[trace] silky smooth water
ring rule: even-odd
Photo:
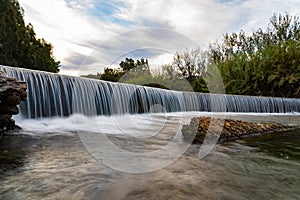
[[[91,133],[99,133],[109,134],[109,138],[116,144],[126,150],[139,152],[152,151],[167,144],[172,137],[174,122],[188,123],[191,117],[205,115],[225,117],[222,113],[189,113],[149,114],[118,116],[126,118],[130,117],[137,124],[133,128],[117,125],[112,117],[105,116],[93,117],[87,117],[80,115],[63,118],[32,120],[16,119],[24,129],[6,137],[0,146],[0,199],[148,199],[271,199],[299,199],[300,193],[300,134],[299,130],[224,143],[216,145],[211,153],[203,159],[198,158],[199,145],[193,145],[177,160],[168,166],[154,172],[137,174],[126,173],[115,170],[105,165],[100,161],[93,158],[83,145],[78,134]],[[259,122],[284,122],[293,125],[300,125],[299,114],[243,114],[227,113],[226,118],[240,119]],[[123,128],[137,138],[146,135],[152,136],[147,138],[143,137],[143,142],[135,144],[134,139],[130,141],[124,136]],[[163,125],[170,133],[156,137],[152,132],[160,132],[154,128]],[[101,124],[101,129],[96,129],[96,124]]]
[[[200,111],[219,112],[244,112],[267,113],[279,113],[300,112],[300,99],[286,98],[260,97],[231,95],[217,94],[204,94],[188,92],[173,91],[127,84],[102,81],[77,77],[66,76],[50,73],[11,67],[0,66],[8,75],[27,82],[28,88],[28,100],[20,104],[21,115],[26,118],[37,118],[62,116],[69,116],[73,114],[82,114],[90,116],[101,115],[113,115],[143,113],[174,112]]]

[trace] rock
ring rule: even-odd
[[[0,116],[0,120],[7,119],[11,118],[12,116],[13,115],[7,114],[3,114],[5,115],[1,114]]]
[[[0,83],[5,83],[6,81],[6,79],[2,77],[0,77]]]
[[[12,118],[11,120],[12,115],[15,115],[19,113],[19,108],[16,106],[22,101],[26,100],[27,96],[27,86],[26,82],[17,81],[15,78],[6,76],[5,72],[0,70],[0,132],[4,132],[5,131],[14,129],[16,125],[15,126],[15,122]]]
[[[18,105],[21,101],[21,96],[20,98],[21,93],[19,92],[13,91],[9,91],[3,96],[2,100],[3,98],[2,102],[7,105]]]
[[[208,117],[200,117],[198,118],[193,118],[189,125],[184,125],[182,129],[182,134],[185,140],[195,143],[202,143],[207,134],[208,130],[213,134],[215,133],[217,137],[221,130],[221,133],[219,137],[219,141],[232,140],[251,136],[251,135],[267,133],[272,132],[276,132],[294,129],[298,127],[287,126],[279,124],[262,123],[264,124],[243,121],[239,120],[223,119],[219,119]]]
[[[13,130],[15,126],[15,121],[13,119],[9,118],[10,119],[4,119],[0,120],[0,128],[3,129],[5,128],[6,131],[11,130]]]
[[[15,115],[19,113],[19,109],[18,108],[16,105],[9,105],[1,103],[0,106],[0,113],[2,114],[6,114]]]
[[[0,70],[0,76],[2,76],[6,77],[6,73],[2,70]]]
[[[7,81],[16,81],[18,79],[11,77],[7,77]]]

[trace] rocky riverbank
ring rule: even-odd
[[[182,129],[182,134],[185,140],[195,143],[202,143],[205,137],[208,132],[215,136],[219,136],[219,141],[226,141],[231,140],[258,135],[266,133],[272,133],[286,131],[295,129],[300,127],[293,126],[289,126],[276,123],[259,123],[249,122],[238,120],[226,119],[222,119],[207,117],[197,117],[192,119],[189,125],[184,125]]]
[[[6,72],[0,71],[0,133],[2,133],[8,130],[11,130],[15,128],[15,121],[12,119],[12,115],[15,115],[19,113],[19,108],[16,106],[22,101],[26,100],[27,96],[27,91],[26,93],[27,87],[26,82],[19,81],[16,79],[12,77],[7,77],[5,73]]]

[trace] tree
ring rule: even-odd
[[[181,75],[185,78],[191,83],[196,79],[198,78],[205,72],[207,63],[207,59],[206,52],[203,52],[198,48],[194,49],[193,48],[190,52],[187,50],[181,53],[176,52],[176,53],[173,58],[173,62],[172,65],[179,71]]]
[[[131,58],[126,58],[125,61],[121,61],[119,65],[122,69],[125,73],[126,72],[134,68],[135,66],[135,61]]]
[[[30,23],[26,26],[23,19],[23,15],[24,11],[20,6],[17,0],[2,0],[0,4],[0,64],[32,69],[43,70],[41,71],[58,72],[59,70],[59,62],[56,62],[53,53],[53,46],[49,43],[48,43],[43,39],[37,39],[32,25]]]
[[[179,71],[178,73],[177,69],[173,66],[175,65],[169,64],[165,64],[161,66],[162,70],[162,75],[166,78],[172,80],[176,78],[178,78]]]
[[[283,15],[281,14],[277,15],[275,14],[270,18],[270,23],[266,31],[259,29],[251,35],[247,36],[243,30],[238,33],[225,34],[221,44],[215,43],[210,46],[210,51],[213,62],[218,66],[224,81],[227,93],[235,94],[271,96],[286,97],[299,97],[300,89],[299,85],[300,79],[300,24],[299,17],[293,17],[287,14]]]
[[[144,60],[146,59],[142,58],[139,60],[137,60],[135,65],[137,66],[133,69],[136,72],[140,73],[144,75],[151,75],[149,66],[148,59]]]
[[[136,61],[131,58],[127,58],[123,61],[121,61],[119,65],[122,70],[123,74],[122,75],[122,81],[124,82],[128,82],[128,80],[137,79],[141,80],[142,77],[152,76],[151,75],[148,60],[143,58],[139,59],[141,60],[136,60]]]
[[[139,60],[135,61],[131,58],[126,58],[125,61],[121,61],[119,65],[123,71],[124,72],[126,73],[129,72],[137,73],[145,75],[146,74],[150,75],[151,74],[150,71],[149,64],[147,59],[142,58]]]
[[[118,82],[120,78],[121,78],[124,73],[119,70],[121,69],[114,69],[106,67],[103,74],[101,74],[100,79],[103,80],[114,82]]]

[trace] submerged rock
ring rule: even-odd
[[[6,72],[4,72],[0,70],[0,132],[2,133],[5,131],[9,130],[14,129],[15,125],[15,120],[11,119],[12,115],[15,115],[19,113],[19,108],[16,106],[22,101],[26,100],[27,96],[27,86],[26,82],[23,82],[19,81],[12,77],[7,77],[5,73]]]
[[[251,136],[259,134],[274,132],[284,131],[291,130],[298,127],[284,125],[280,124],[270,123],[259,123],[249,122],[238,120],[226,119],[222,119],[207,117],[199,117],[197,118],[192,118],[192,119],[189,125],[184,125],[182,129],[182,134],[185,140],[195,143],[203,143],[204,139],[208,132],[212,135],[218,137],[218,140],[221,141],[232,140]]]

